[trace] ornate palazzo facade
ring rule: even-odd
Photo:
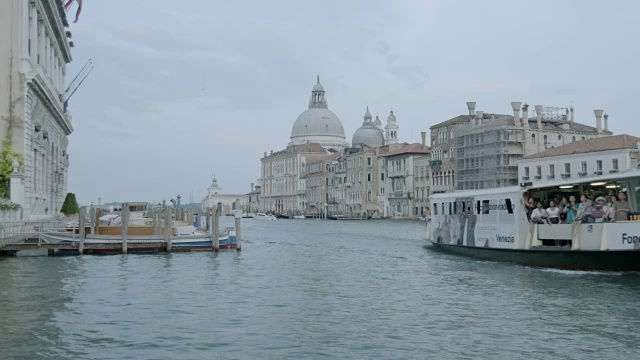
[[[0,87],[0,135],[4,139],[10,130],[12,149],[23,156],[23,161],[17,173],[12,175],[11,188],[12,201],[19,203],[23,210],[23,219],[28,220],[49,218],[58,214],[67,192],[67,175],[69,164],[68,137],[73,131],[70,114],[64,110],[63,101],[65,94],[66,65],[72,61],[68,37],[70,33],[65,29],[68,25],[61,2],[57,0],[9,0],[0,13]]]

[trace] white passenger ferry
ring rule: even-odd
[[[427,238],[436,250],[488,260],[512,262],[532,266],[571,269],[628,271],[640,271],[640,175],[634,172],[613,174],[583,181],[549,183],[542,187],[518,186],[481,190],[468,190],[432,195],[430,199],[431,205],[431,222],[427,222]],[[525,202],[528,197],[543,202],[545,209],[551,199],[574,197],[578,200],[583,193],[595,198],[619,195],[620,192],[626,194],[629,210],[625,220],[608,221],[589,217],[569,223],[552,224],[548,223],[536,224],[528,220]]]

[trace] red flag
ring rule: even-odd
[[[82,4],[83,0],[77,0],[78,4],[78,8],[76,13],[76,17],[74,23],[77,23],[79,18],[79,16],[82,10]]]
[[[68,0],[64,6],[65,10],[69,10],[68,9],[72,4],[75,1],[79,2],[78,3],[78,7],[74,23],[77,23],[79,18],[79,16],[82,10],[82,0]]]

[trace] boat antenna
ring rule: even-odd
[[[90,58],[87,62],[79,72],[74,78],[69,85],[65,91],[65,92],[69,92],[69,90],[75,82],[80,76],[87,67],[91,64],[92,60]]]

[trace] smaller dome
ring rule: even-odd
[[[383,127],[382,126],[382,124],[381,120],[380,120],[378,115],[376,115],[376,120],[375,118],[374,125],[379,128]]]
[[[364,117],[365,121],[367,119],[371,119],[372,117],[369,111],[368,107],[367,105],[367,109],[365,114]]]
[[[396,122],[396,118],[393,112],[393,109],[392,111],[391,109],[390,114],[387,119],[388,124],[389,123],[392,122]]]
[[[384,146],[384,137],[382,131],[370,123],[368,123],[359,128],[354,134],[352,140],[352,145],[357,145],[362,144],[374,147]]]
[[[319,74],[317,77],[317,82],[314,86],[312,90],[313,91],[319,91],[323,92],[325,91],[323,86],[322,85],[319,80]]]

